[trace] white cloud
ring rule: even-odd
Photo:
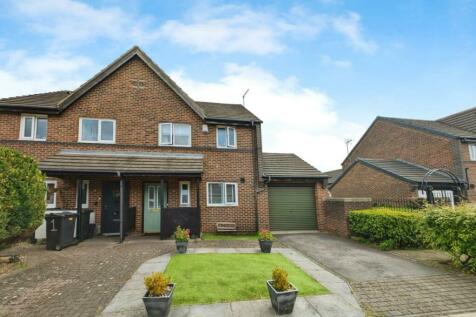
[[[175,43],[189,47],[197,51],[212,52],[222,52],[226,53],[239,52],[258,54],[281,53],[287,46],[287,39],[312,39],[325,31],[332,31],[344,36],[353,48],[364,53],[374,53],[378,46],[372,41],[366,39],[362,32],[361,19],[357,13],[352,12],[341,15],[330,15],[313,13],[302,7],[294,7],[287,13],[281,14],[268,10],[256,10],[244,5],[224,5],[226,6],[213,7],[203,6],[192,9],[183,20],[169,20],[161,28],[161,32],[164,37]]]
[[[294,152],[315,166],[323,171],[339,167],[346,154],[344,139],[349,138],[357,140],[365,129],[360,125],[342,120],[333,106],[332,101],[326,94],[314,88],[301,87],[296,79],[292,77],[280,79],[268,72],[254,65],[244,65],[230,64],[225,67],[225,75],[216,82],[206,82],[187,78],[183,71],[176,71],[171,73],[171,77],[196,100],[241,103],[241,96],[247,88],[251,89],[246,98],[246,106],[254,113],[264,121],[263,130],[263,138],[264,150],[270,152]]]
[[[40,56],[29,56],[23,51],[0,51],[0,58],[4,64],[0,66],[0,98],[65,89],[73,89],[79,86],[84,80],[84,74],[95,68],[93,62],[87,58],[80,56],[72,56],[68,54],[56,53],[50,53]]]
[[[349,12],[348,14],[334,18],[332,21],[333,28],[338,32],[342,34],[347,38],[354,49],[367,53],[374,53],[377,49],[377,45],[374,41],[366,39],[365,38],[362,33],[361,19],[360,15],[354,12]]]
[[[156,39],[158,35],[150,24],[151,18],[147,16],[137,16],[125,11],[119,7],[96,7],[79,1],[69,0],[22,0],[24,1],[13,1],[14,8],[20,13],[22,18],[26,18],[27,24],[32,31],[52,37],[55,42],[62,45],[67,44],[82,44],[100,38],[106,38],[114,40],[122,40],[126,39],[141,43],[145,41]]]
[[[97,6],[73,0],[25,0],[12,2],[14,8],[25,21],[30,30],[49,37],[58,45],[78,45],[100,39],[107,39],[115,41],[126,41],[142,44],[165,40],[200,52],[245,53],[263,55],[273,53],[280,53],[286,50],[294,40],[314,40],[321,32],[334,32],[344,37],[354,49],[367,53],[373,53],[378,46],[363,35],[360,15],[352,12],[341,15],[332,15],[313,12],[307,8],[296,6],[286,12],[278,12],[268,7],[258,8],[245,5],[198,5],[191,7],[181,18],[168,20],[161,24],[151,15],[130,12],[118,6]]]
[[[327,55],[323,55],[322,57],[321,55],[321,62],[325,65],[329,65],[334,66],[340,68],[351,68],[352,66],[352,62],[347,60],[342,60],[334,59]]]

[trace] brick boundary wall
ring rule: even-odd
[[[333,233],[346,238],[350,236],[349,218],[348,216],[350,211],[371,208],[372,204],[372,198],[329,198],[324,201],[325,208],[323,209],[323,215],[321,215],[320,219],[322,223],[320,227],[321,230]]]

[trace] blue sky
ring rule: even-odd
[[[265,121],[263,132],[266,151],[295,152],[320,169],[325,170],[338,167],[345,156],[344,139],[351,138],[355,143],[376,115],[433,119],[476,105],[476,1],[464,0],[440,1],[345,1],[341,0],[224,2],[217,1],[121,1],[27,0],[27,1],[0,1],[0,97],[63,89],[73,89],[133,45],[139,45],[195,99],[230,102],[240,102],[242,93],[249,88],[246,105]]]

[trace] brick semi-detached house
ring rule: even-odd
[[[339,175],[331,180],[330,189],[333,197],[368,197],[376,199],[427,198],[430,192],[436,196],[447,195],[467,198],[471,201],[476,201],[476,192],[475,188],[476,178],[476,107],[435,121],[381,117],[377,117],[361,139],[343,162],[341,171],[332,171],[332,176]],[[432,173],[434,169],[443,170]]]
[[[191,227],[196,233],[215,231],[219,222],[235,223],[237,231],[255,231],[261,228],[270,228],[274,230],[317,229],[317,215],[323,204],[326,176],[293,154],[262,153],[261,134],[261,120],[241,105],[194,101],[183,91],[138,47],[134,47],[74,91],[61,91],[0,99],[0,145],[16,149],[37,159],[47,179],[48,192],[46,201],[49,211],[73,210],[82,215],[83,210],[92,210],[91,222],[96,224],[97,233],[114,234],[132,231],[146,233],[171,233],[171,227],[180,224]]]

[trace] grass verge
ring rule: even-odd
[[[210,240],[208,241],[215,240],[227,240],[248,241],[257,241],[258,237],[258,234],[249,234],[251,233],[245,234],[240,233],[234,234],[225,234],[207,233],[203,233],[202,236],[202,240]]]
[[[169,262],[165,273],[171,277],[173,282],[177,284],[173,301],[174,305],[195,304],[204,304],[258,299],[267,298],[268,294],[265,282],[270,279],[273,268],[282,266],[289,274],[289,279],[299,290],[299,295],[317,295],[329,293],[324,287],[283,256],[279,254],[187,254],[183,255],[174,255]]]

